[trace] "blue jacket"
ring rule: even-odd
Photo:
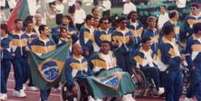
[[[142,35],[142,38],[152,38],[157,36],[158,35],[158,31],[154,31],[150,29],[145,29]],[[153,52],[156,53],[157,53],[159,45],[159,43],[157,42],[153,44],[152,45],[151,47]],[[159,41],[159,38],[158,39]]]
[[[15,44],[16,41],[17,44],[13,46],[16,48],[12,48],[12,53],[14,57],[15,58],[19,58],[24,57],[25,58],[26,57],[27,59],[28,55],[26,49],[27,46],[28,48],[28,37],[29,39],[28,35],[23,32],[21,32],[23,33],[19,35],[19,34],[12,33],[12,40]],[[23,45],[21,43],[22,41]]]
[[[131,24],[131,21],[128,25],[128,28],[131,29],[135,30],[133,29],[137,30],[144,27],[142,23],[138,21],[137,22],[137,26],[135,28],[135,26]]]
[[[160,43],[161,58],[162,62],[166,65],[168,65],[168,70],[180,70],[180,66],[181,62],[180,56],[176,56],[172,57],[172,55],[170,53],[170,49],[173,49],[173,46],[170,44],[163,41]]]
[[[111,35],[113,31],[112,29],[106,30],[108,31],[102,31],[104,30],[97,29],[97,31],[96,29],[94,33],[95,37],[95,40],[98,46],[100,47],[102,41],[112,41],[110,40],[105,40],[103,37],[106,35],[108,35],[108,38],[109,36],[111,40]]]
[[[12,59],[11,47],[9,45],[12,39],[11,35],[9,33],[8,36],[4,37],[5,38],[1,37],[1,43],[0,43],[2,48],[1,55],[1,59]]]
[[[82,61],[80,61],[76,59],[72,56],[72,57],[66,60],[65,69],[65,74],[67,85],[67,87],[71,90],[73,88],[74,84],[73,80],[75,79],[79,80],[91,75],[92,74],[90,68],[88,68],[88,63],[87,61],[84,57],[80,60]],[[77,71],[76,73],[73,71]]]
[[[190,16],[186,16],[185,21],[182,25],[182,29],[180,37],[182,41],[184,41],[188,40],[188,38],[192,36],[193,32],[193,26],[188,23],[188,21],[189,19],[197,21],[195,20],[201,20],[201,15],[200,17],[196,17],[189,15]]]
[[[59,26],[52,28],[51,32],[52,34],[52,39],[56,42],[54,43],[58,43],[60,31],[60,26]],[[72,38],[73,40],[73,42],[78,40],[78,37],[76,27],[74,25],[70,25],[66,27],[67,29],[67,31],[72,32],[73,32]]]
[[[135,59],[137,57],[143,59],[141,60],[146,60],[146,54],[144,54],[142,50],[141,49],[140,47],[138,50],[130,53],[130,61],[129,59],[131,68],[134,66],[136,67],[138,63],[139,67],[143,67],[141,68],[145,67],[143,68],[152,67],[157,67],[157,66],[153,61],[153,66],[148,65],[150,64],[143,65],[145,64],[140,64],[140,62]],[[151,49],[151,57],[154,58],[154,54],[155,55],[152,51]]]
[[[29,46],[32,52],[36,53],[41,55],[49,52],[53,50],[55,50],[56,46],[55,42],[53,40],[49,39],[48,38],[47,42],[42,41],[40,38],[41,37],[39,37],[35,39],[31,42],[30,46]]]
[[[114,52],[119,52],[117,53],[121,52],[119,53],[125,53],[130,52],[134,45],[134,42],[132,38],[132,34],[131,31],[128,30],[125,35],[125,37],[123,33],[117,30],[115,30],[112,34],[112,43],[121,43],[122,45],[121,46],[117,46],[113,44],[113,48]],[[122,42],[123,38],[126,38],[127,39],[125,43]]]
[[[187,41],[186,52],[186,54],[190,54],[186,57],[189,67],[191,67],[195,66],[196,68],[200,68],[201,70],[201,52],[198,53],[197,56],[196,55],[194,59],[192,59],[192,57],[193,49],[191,48],[195,45],[201,45],[201,43],[198,39],[197,40],[193,34]]]
[[[89,30],[88,28],[84,26],[80,29],[79,40],[81,45],[83,49],[85,49],[89,51],[89,54],[92,54],[94,51],[93,42],[94,44],[95,40],[94,32],[90,32],[90,28]],[[89,34],[93,36],[90,38],[87,37],[87,33],[88,34],[91,33]],[[86,40],[89,39],[88,41]]]

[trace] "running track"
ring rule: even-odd
[[[28,90],[28,87],[25,91],[27,95],[25,98],[17,98],[13,96],[12,95],[12,94],[15,84],[13,73],[14,72],[10,72],[10,74],[7,86],[8,90],[8,100],[6,101],[39,101],[39,91],[32,91]],[[50,93],[49,101],[61,101],[60,96],[60,92],[57,90],[52,90],[51,95]],[[161,98],[137,98],[136,101],[165,101]]]

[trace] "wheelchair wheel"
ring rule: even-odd
[[[143,73],[140,69],[133,69],[133,71],[132,78],[136,85],[137,86],[134,93],[134,96],[143,96],[146,90],[147,86],[146,79]]]
[[[70,101],[70,98],[72,100],[73,99],[77,99],[75,100],[80,101],[81,97],[81,92],[80,87],[77,81],[75,79],[74,84],[77,89],[77,95],[73,96],[71,92],[68,90],[66,82],[65,84],[63,84],[61,93],[62,99],[62,101]]]

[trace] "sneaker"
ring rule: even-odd
[[[38,91],[38,88],[33,86],[31,86],[30,85],[29,90],[34,91]]]
[[[60,91],[62,90],[62,86],[61,84],[58,88],[59,92]]]
[[[192,101],[192,99],[190,98],[185,97],[183,101]]]
[[[88,101],[95,101],[95,100],[92,96],[88,96]]]
[[[1,94],[0,95],[0,100],[4,100],[2,101],[7,100],[7,94],[5,93]]]
[[[13,93],[13,96],[18,97],[26,97],[26,95],[24,91],[22,90],[18,91],[14,91]]]
[[[22,90],[26,90],[26,84],[23,84],[23,86]]]
[[[162,95],[165,91],[164,88],[160,87],[158,91],[158,95]]]
[[[123,95],[122,100],[123,101],[135,101],[135,100],[132,96],[131,94],[126,94],[128,95]]]
[[[101,99],[96,99],[96,101],[104,101]]]

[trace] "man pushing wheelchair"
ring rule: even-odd
[[[75,91],[79,91],[76,89],[74,80],[76,79],[79,83],[79,86],[82,87],[81,85],[85,85],[81,92],[81,98],[80,100],[87,101],[87,100],[92,101],[96,100],[97,101],[101,101],[106,98],[114,98],[118,97],[122,99],[124,101],[135,101],[133,97],[132,96],[133,91],[134,93],[135,85],[129,73],[125,72],[124,72],[117,66],[116,59],[111,50],[111,43],[108,41],[102,41],[101,44],[100,48],[100,52],[93,54],[90,58],[88,62],[82,57],[81,52],[81,48],[79,44],[74,44],[73,47],[73,55],[71,60],[77,60],[77,62],[73,61],[68,61],[65,68],[66,80],[67,87],[72,94],[72,95],[73,96],[69,97],[68,101],[73,101],[74,94],[79,94]],[[85,92],[87,89],[88,94]],[[81,53],[78,56],[77,53]],[[85,97],[82,96],[85,94]],[[87,95],[87,99],[85,99]]]

